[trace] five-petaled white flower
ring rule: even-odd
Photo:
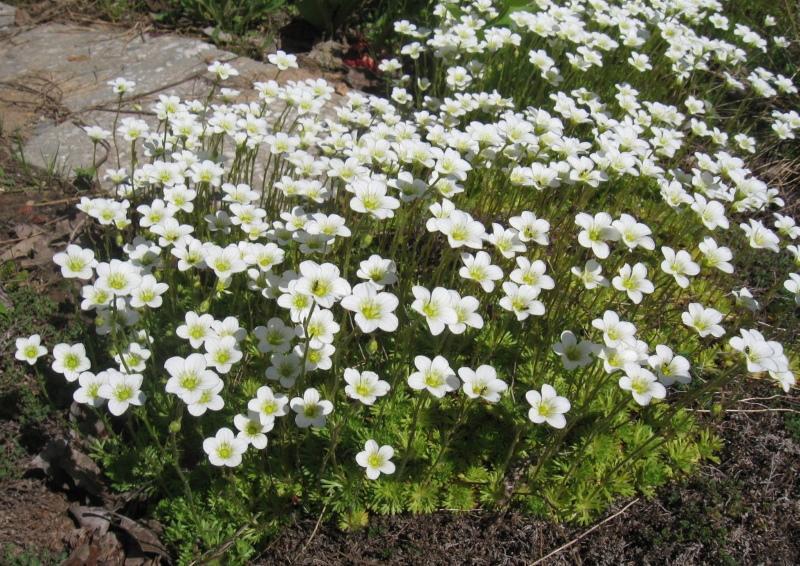
[[[54,255],[53,260],[61,269],[62,276],[66,278],[91,279],[94,267],[97,265],[93,251],[89,249],[85,249],[71,243],[65,250]]]
[[[333,405],[330,401],[322,399],[318,391],[314,388],[309,388],[304,391],[303,397],[295,397],[291,400],[290,405],[291,409],[296,413],[295,420],[296,425],[301,428],[315,427],[320,428],[325,426],[327,420],[327,416],[333,411]]]
[[[109,369],[104,371],[106,382],[99,387],[98,391],[98,395],[107,400],[109,410],[113,415],[118,416],[122,415],[131,405],[140,406],[146,401],[146,395],[141,390],[143,379],[142,374],[126,374],[113,369]]]
[[[592,360],[592,355],[598,351],[597,345],[587,340],[578,340],[573,332],[568,330],[561,333],[559,342],[553,345],[553,350],[561,359],[562,364],[565,369],[571,370],[588,365]]]
[[[356,456],[356,462],[362,467],[366,468],[366,474],[368,478],[373,480],[378,478],[381,473],[389,475],[395,472],[395,465],[390,461],[394,454],[394,449],[388,445],[379,446],[375,440],[370,439],[365,442],[363,451],[359,452]]]
[[[351,398],[356,399],[366,405],[373,405],[377,398],[385,395],[389,392],[390,386],[388,382],[379,379],[376,373],[369,371],[360,372],[352,368],[346,368],[344,371],[344,379],[347,384],[345,388],[345,393]]]
[[[619,378],[619,385],[623,390],[630,391],[634,399],[639,405],[644,406],[649,404],[653,398],[658,399],[664,399],[666,396],[666,389],[657,379],[653,373],[635,363],[628,362],[624,366],[625,375]]]
[[[719,338],[725,334],[725,329],[719,324],[723,319],[725,315],[713,308],[706,308],[698,303],[690,303],[686,311],[682,313],[682,320],[685,325],[696,330],[701,337],[711,336]]]
[[[415,357],[414,362],[417,371],[410,374],[407,381],[409,386],[415,390],[421,390],[425,389],[432,395],[438,398],[443,397],[446,393],[457,390],[460,386],[460,382],[451,368],[447,360],[441,356],[435,356],[432,361],[429,357],[419,355]]]
[[[39,334],[34,334],[28,337],[17,338],[15,342],[16,349],[15,358],[20,361],[24,361],[33,366],[39,358],[47,353],[47,348],[41,345],[41,338]]]
[[[398,299],[394,294],[386,292],[379,292],[376,286],[371,282],[358,284],[354,286],[350,295],[342,299],[341,303],[342,307],[355,313],[355,320],[361,330],[367,334],[378,329],[388,332],[396,331],[398,324],[397,316],[393,314],[399,303]]]
[[[526,399],[531,406],[528,413],[528,417],[533,423],[540,424],[545,422],[554,428],[561,429],[566,425],[566,420],[563,414],[569,411],[571,406],[569,401],[564,397],[558,396],[554,388],[548,384],[543,384],[540,392],[535,390],[531,390],[526,393]]]
[[[207,454],[212,465],[217,466],[236,467],[241,463],[243,455],[247,449],[248,441],[242,438],[236,437],[231,429],[224,427],[219,429],[215,436],[206,438],[203,443],[203,449]]]
[[[76,381],[81,373],[91,369],[91,364],[86,354],[86,350],[84,345],[80,343],[72,345],[61,343],[54,346],[53,351],[54,361],[51,368],[57,373],[63,374],[67,381],[72,382]]]
[[[481,398],[491,403],[499,401],[501,394],[508,389],[508,385],[502,380],[497,377],[496,370],[492,367],[488,365],[481,365],[476,370],[466,367],[459,368],[458,375],[463,382],[462,387],[465,394],[471,398]]]
[[[458,317],[452,305],[451,296],[446,288],[436,287],[432,292],[421,286],[415,286],[411,288],[416,301],[412,303],[411,308],[424,316],[429,328],[431,334],[435,336],[441,334],[447,326],[458,323]]]

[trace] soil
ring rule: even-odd
[[[480,512],[458,514],[442,512],[428,516],[373,517],[364,532],[344,534],[333,525],[322,525],[312,538],[316,521],[312,518],[287,529],[262,556],[263,563],[308,564],[506,564],[510,565],[534,563],[590,530],[575,544],[543,560],[541,564],[800,564],[800,540],[795,536],[800,524],[800,439],[797,416],[791,413],[764,413],[730,413],[714,427],[727,443],[718,465],[704,465],[696,475],[663,489],[653,500],[622,501],[606,517],[613,517],[621,508],[626,510],[612,519],[587,528],[559,525],[512,512],[505,516]],[[775,393],[769,384],[749,382],[741,393],[749,397],[769,397]],[[786,414],[793,429],[793,433],[787,429]]]

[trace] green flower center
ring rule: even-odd
[[[65,368],[71,370],[75,370],[79,366],[80,362],[80,358],[76,354],[72,353],[68,353],[65,357],[63,362]]]
[[[436,371],[430,371],[424,374],[424,381],[426,386],[432,388],[437,388],[444,384],[444,377],[440,372]]]
[[[181,374],[179,379],[179,383],[182,389],[189,391],[194,391],[199,386],[200,382],[199,376],[195,372]]]
[[[227,442],[223,442],[218,445],[217,450],[217,454],[220,459],[226,460],[232,457],[233,453],[233,448],[231,444]]]
[[[379,319],[381,316],[381,308],[376,302],[371,300],[366,300],[361,306],[360,312],[366,319],[371,320]]]
[[[109,287],[115,290],[120,290],[124,288],[127,284],[127,280],[124,274],[118,273],[112,273],[108,278],[108,283]]]
[[[119,401],[126,401],[132,398],[134,394],[133,388],[128,385],[120,385],[116,387],[115,392],[115,398]]]
[[[86,266],[86,262],[82,258],[76,257],[70,257],[66,263],[67,268],[71,271],[75,272],[79,272],[83,270]]]
[[[33,345],[28,345],[30,346],[25,347],[24,352],[25,357],[30,358],[34,358],[38,356],[38,349],[37,347]]]
[[[422,311],[425,316],[430,318],[434,318],[438,316],[439,312],[439,307],[432,302],[428,302],[422,307]]]
[[[380,468],[384,464],[384,460],[379,453],[373,453],[368,456],[367,461],[369,467],[376,468]]]

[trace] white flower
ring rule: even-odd
[[[195,403],[202,397],[204,391],[212,388],[221,380],[215,372],[207,368],[206,358],[198,353],[194,353],[185,358],[176,356],[169,358],[164,364],[164,368],[170,376],[165,386],[166,392],[177,395],[188,405]]]
[[[760,222],[751,218],[749,224],[741,223],[740,228],[744,231],[746,236],[749,240],[750,247],[757,249],[767,249],[776,253],[780,252],[779,245],[779,238],[774,232],[767,228]]]
[[[229,64],[216,61],[208,66],[208,71],[214,74],[221,80],[225,80],[232,76],[238,76],[239,72]]]
[[[237,348],[237,342],[234,336],[224,336],[222,337],[212,336],[205,339],[204,346],[206,351],[205,355],[205,359],[208,365],[215,368],[220,373],[225,374],[229,372],[234,364],[241,360],[243,356],[242,352]]]
[[[202,390],[199,397],[195,402],[187,404],[187,411],[193,416],[202,416],[207,410],[218,411],[224,407],[224,399],[219,395],[224,385],[221,379],[218,379],[215,384],[208,388]]]
[[[224,427],[219,429],[215,436],[206,438],[203,443],[203,449],[208,455],[210,463],[215,466],[236,467],[242,462],[242,455],[246,452],[248,444],[246,440],[236,437],[231,429]]]
[[[157,308],[161,306],[163,302],[161,295],[167,291],[169,286],[165,283],[159,283],[153,275],[148,274],[143,276],[139,285],[131,293],[131,298],[130,305],[134,308],[141,308],[146,306],[150,308]]]
[[[705,264],[728,274],[733,273],[734,269],[730,261],[733,257],[731,250],[726,247],[720,247],[712,237],[705,237],[698,247],[704,257]]]
[[[610,248],[606,241],[615,241],[619,239],[619,232],[613,226],[613,222],[611,217],[608,213],[600,212],[592,216],[585,213],[576,214],[575,223],[582,228],[578,236],[578,241],[581,246],[591,249],[596,256],[601,259],[607,258],[610,252]]]
[[[237,435],[237,439],[243,440],[258,450],[266,448],[268,441],[266,433],[272,430],[274,426],[274,419],[263,420],[260,413],[251,411],[247,415],[239,414],[234,417],[234,424],[239,431]]]
[[[516,254],[526,252],[526,245],[519,240],[518,232],[514,229],[505,229],[501,224],[492,223],[492,232],[483,237],[490,243],[506,258],[513,258]]]
[[[505,294],[500,300],[499,305],[504,309],[514,313],[518,321],[526,320],[530,315],[540,316],[545,314],[545,307],[543,303],[537,299],[540,293],[538,288],[528,285],[518,285],[512,282],[505,282],[502,287]]]
[[[740,329],[741,336],[734,336],[729,341],[730,346],[735,350],[742,352],[745,356],[748,371],[753,373],[766,371],[779,372],[786,368],[782,367],[781,361],[782,349],[778,343],[765,340],[761,333],[756,330],[752,330]]]
[[[61,275],[66,278],[91,279],[93,273],[93,269],[97,264],[93,251],[89,249],[84,249],[76,245],[70,244],[64,252],[59,252],[53,256],[53,261],[61,267]]]
[[[273,354],[270,359],[271,365],[266,369],[265,374],[266,378],[273,381],[279,381],[282,386],[286,388],[291,388],[300,374],[302,363],[302,355],[294,352],[284,353],[279,353]]]
[[[389,475],[395,472],[395,465],[390,461],[394,454],[394,449],[388,445],[379,446],[376,441],[370,439],[365,442],[363,451],[359,452],[356,456],[356,462],[362,467],[366,468],[366,474],[368,478],[373,480],[378,478],[381,473]]]
[[[254,336],[259,340],[258,346],[258,350],[263,353],[285,353],[291,350],[292,346],[292,340],[296,335],[294,328],[286,324],[280,318],[274,317],[267,322],[267,326],[258,326],[253,331]]]
[[[462,381],[462,388],[465,394],[471,398],[482,398],[487,401],[493,403],[499,401],[501,394],[508,389],[508,385],[496,376],[496,371],[493,367],[486,365],[481,365],[476,370],[466,367],[459,368],[458,374]]]
[[[394,216],[394,210],[400,207],[400,201],[393,197],[387,196],[387,188],[384,182],[372,179],[373,180],[357,180],[349,185],[352,189],[354,196],[350,201],[350,207],[355,211],[361,213],[367,213],[375,218],[380,219],[390,218]]]
[[[720,337],[725,334],[725,331],[719,323],[723,318],[723,314],[712,308],[704,308],[700,303],[689,303],[688,310],[682,313],[682,320],[685,325],[697,331],[702,338],[710,335],[714,337]]]
[[[689,372],[690,364],[688,360],[683,356],[675,355],[671,349],[664,345],[656,345],[656,354],[649,356],[648,363],[653,370],[655,370],[660,382],[665,385],[670,385],[676,382],[685,384],[691,382],[691,376]]]
[[[128,80],[124,78],[117,78],[107,82],[108,85],[112,87],[112,91],[116,94],[121,95],[131,92],[135,86],[135,82]]]
[[[211,330],[214,320],[212,316],[208,314],[198,315],[194,311],[190,311],[185,314],[185,323],[177,328],[176,335],[181,338],[189,340],[192,347],[197,348],[201,347],[207,338],[213,335]]]
[[[760,303],[753,296],[749,289],[745,288],[731,291],[736,300],[737,305],[743,306],[752,312],[757,312],[761,307]]]
[[[432,395],[438,398],[443,397],[446,393],[457,390],[460,386],[460,382],[444,357],[440,356],[436,356],[433,360],[425,356],[415,356],[414,363],[417,371],[410,374],[407,381],[409,386],[415,390],[421,390],[425,389]]]
[[[99,396],[107,400],[109,411],[116,416],[120,416],[127,410],[130,405],[140,406],[146,401],[146,395],[141,390],[143,379],[142,374],[125,374],[113,369],[109,369],[104,372],[106,381],[98,390]]]
[[[800,305],[800,274],[796,273],[790,273],[787,280],[783,284],[786,290],[794,295],[794,299],[796,304]]]
[[[99,407],[105,402],[104,398],[100,396],[99,391],[101,386],[107,383],[107,375],[104,371],[96,375],[87,371],[80,374],[78,378],[79,388],[74,391],[73,396],[74,401],[81,404],[86,404],[95,407]]]
[[[346,368],[344,371],[344,378],[346,383],[345,392],[350,398],[356,399],[367,405],[373,405],[377,397],[381,397],[387,394],[390,388],[388,382],[379,379],[376,373],[368,371],[360,372],[352,368]]]
[[[563,367],[567,370],[573,370],[579,367],[584,367],[593,361],[591,356],[597,351],[597,346],[592,342],[585,340],[578,342],[577,338],[573,332],[568,330],[561,333],[559,342],[553,345],[552,349],[561,359]]]
[[[90,369],[91,363],[86,355],[86,351],[84,345],[79,343],[72,345],[61,343],[54,346],[53,351],[54,361],[51,368],[57,373],[63,374],[67,381],[72,382],[78,379],[80,374]]]
[[[295,55],[288,54],[281,50],[279,50],[275,53],[267,55],[269,62],[276,66],[281,72],[290,68],[298,68],[297,60]]]
[[[104,262],[97,264],[96,270],[97,274],[97,279],[94,286],[107,290],[117,296],[125,296],[141,284],[141,277],[137,268],[129,263],[121,261],[113,258],[109,263]]]
[[[600,286],[608,286],[609,284],[608,280],[602,275],[602,267],[598,262],[593,259],[587,261],[582,270],[580,267],[575,266],[571,268],[571,273],[577,277],[580,278],[586,289],[594,289]]]
[[[531,406],[528,413],[528,417],[534,424],[540,424],[545,422],[556,429],[561,429],[565,427],[566,421],[564,414],[569,411],[571,406],[569,401],[564,397],[558,396],[554,388],[548,384],[544,384],[541,389],[541,393],[535,390],[531,390],[526,393],[526,399]]]
[[[461,260],[464,265],[459,270],[459,276],[465,279],[472,280],[479,284],[485,292],[489,293],[493,291],[495,286],[494,282],[503,278],[503,273],[501,268],[491,263],[491,256],[487,253],[483,251],[479,251],[474,255],[466,253],[461,253]]]
[[[697,213],[702,223],[710,230],[714,230],[718,227],[728,230],[729,224],[725,214],[725,209],[723,205],[716,201],[709,201],[700,194],[694,194],[694,201],[691,205],[691,209]]]
[[[325,344],[329,344],[333,343],[334,335],[340,331],[340,325],[334,321],[333,314],[330,310],[324,309],[320,309],[313,312],[307,319],[304,324],[298,325],[297,330],[298,335],[305,338],[312,347],[319,348]]]
[[[438,223],[438,228],[448,239],[448,243],[451,248],[458,248],[464,246],[475,249],[479,249],[483,246],[482,241],[486,232],[484,226],[478,221],[474,220],[470,214],[459,210],[456,210],[447,217],[442,219]]]
[[[603,338],[607,347],[616,348],[624,344],[630,344],[634,341],[634,337],[636,332],[636,328],[631,322],[621,321],[617,313],[613,311],[608,310],[604,312],[602,319],[595,319],[591,322],[593,327],[603,332]]]
[[[385,259],[378,255],[373,254],[366,260],[360,262],[359,269],[356,274],[359,278],[372,282],[376,289],[381,290],[384,286],[391,285],[397,282],[396,267],[394,262],[389,259]]]
[[[652,399],[663,399],[667,396],[665,386],[658,382],[655,375],[651,372],[635,363],[626,363],[624,367],[625,375],[619,378],[619,386],[624,390],[631,392],[636,403],[642,406],[648,405]]]
[[[215,275],[221,280],[226,280],[236,273],[241,273],[247,269],[247,265],[243,259],[240,251],[237,246],[230,245],[224,248],[214,245],[206,247],[204,251],[204,261],[207,266],[214,271]]]
[[[333,410],[333,404],[327,400],[322,400],[318,391],[314,388],[309,388],[304,391],[303,397],[295,397],[291,400],[290,405],[291,409],[296,413],[295,422],[298,427],[303,428],[307,428],[311,426],[319,428],[324,427],[326,423],[327,417]]]
[[[549,244],[548,233],[550,229],[550,223],[543,219],[539,219],[531,212],[525,211],[519,216],[509,218],[509,224],[518,231],[518,237],[523,242],[527,242],[532,241],[541,245],[546,246]]]
[[[618,290],[626,292],[629,298],[634,304],[638,304],[642,301],[643,295],[653,293],[654,289],[653,285],[647,278],[647,269],[645,265],[641,263],[637,263],[632,267],[626,263],[619,271],[619,275],[612,279],[612,286]]]
[[[530,286],[540,290],[549,290],[554,288],[555,284],[552,278],[545,274],[546,270],[546,264],[541,260],[536,260],[532,262],[524,257],[520,256],[516,258],[517,268],[510,273],[510,279],[517,284]]]
[[[640,223],[633,217],[627,214],[622,214],[618,220],[615,220],[612,224],[619,234],[620,240],[630,249],[634,249],[639,246],[648,250],[652,250],[656,247],[651,236],[651,230],[647,225]]]
[[[435,288],[432,292],[421,286],[413,286],[411,290],[416,300],[412,303],[411,308],[424,316],[428,325],[431,334],[435,336],[441,334],[446,326],[458,323],[458,317],[452,306],[451,297],[447,289],[440,287]]]
[[[15,358],[20,361],[24,361],[33,366],[39,358],[47,353],[47,349],[41,345],[41,338],[39,334],[34,334],[26,338],[17,338],[15,342],[16,349]]]
[[[126,373],[140,373],[144,371],[146,367],[146,361],[151,357],[151,352],[143,347],[138,342],[131,342],[122,352],[114,355],[114,359],[119,365],[119,371]]]
[[[355,312],[355,320],[361,330],[366,333],[374,332],[378,328],[389,333],[395,331],[398,325],[398,318],[393,314],[399,303],[397,297],[393,294],[385,292],[379,292],[372,282],[368,282],[355,285],[350,295],[341,300],[341,306],[346,309]]]
[[[677,284],[682,288],[686,288],[689,284],[689,280],[688,276],[696,276],[700,271],[699,265],[692,261],[691,256],[684,250],[680,250],[676,252],[671,247],[662,247],[661,250],[665,259],[661,264],[661,270],[674,277]]]
[[[465,332],[468,327],[479,329],[483,327],[483,318],[476,312],[480,305],[479,301],[475,297],[469,296],[461,297],[458,292],[450,289],[451,306],[456,314],[457,320],[454,324],[448,325],[449,331],[454,334],[461,334]]]
[[[345,279],[341,278],[339,268],[333,264],[329,263],[318,264],[314,261],[306,260],[299,265],[301,275],[296,288],[297,292],[312,297],[320,307],[331,308],[333,304],[351,292],[350,286]]]
[[[252,399],[248,402],[248,410],[259,414],[263,422],[273,420],[277,417],[287,415],[287,410],[288,398],[282,394],[275,394],[269,386],[261,386],[256,393],[256,397]]]

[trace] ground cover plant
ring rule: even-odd
[[[752,372],[788,392],[795,383],[792,353],[758,324],[765,309],[793,310],[798,300],[799,231],[777,192],[753,174],[742,157],[773,139],[792,139],[800,123],[797,112],[777,107],[798,101],[792,80],[751,63],[750,54],[786,43],[725,19],[717,2],[606,5],[602,2],[573,3],[570,8],[544,1],[517,10],[481,2],[439,4],[431,31],[403,20],[394,29],[411,40],[381,69],[393,79],[387,99],[350,93],[337,105],[325,81],[257,83],[250,98],[223,86],[237,70],[224,62],[209,66],[212,87],[207,99],[186,101],[164,95],[154,108],[158,124],[122,117],[111,131],[87,127],[89,137],[112,148],[114,167],[100,181],[109,194],[77,205],[96,222],[83,245],[71,245],[54,258],[65,278],[77,280],[82,309],[93,316],[98,339],[77,343],[44,344],[37,334],[18,338],[17,358],[37,366],[45,363],[75,386],[74,400],[93,408],[112,433],[96,441],[94,453],[116,488],[148,492],[183,560],[223,549],[240,561],[292,514],[335,515],[344,529],[365,526],[369,514],[517,506],[531,513],[586,523],[620,497],[646,493],[715,454],[720,442],[688,411],[730,381]],[[738,287],[735,272],[755,255],[772,257],[781,274],[757,290]],[[748,133],[736,128],[743,93],[765,99],[761,128]],[[269,58],[280,70],[296,66],[295,57],[279,52]],[[109,85],[123,98],[137,86],[122,78]]]

